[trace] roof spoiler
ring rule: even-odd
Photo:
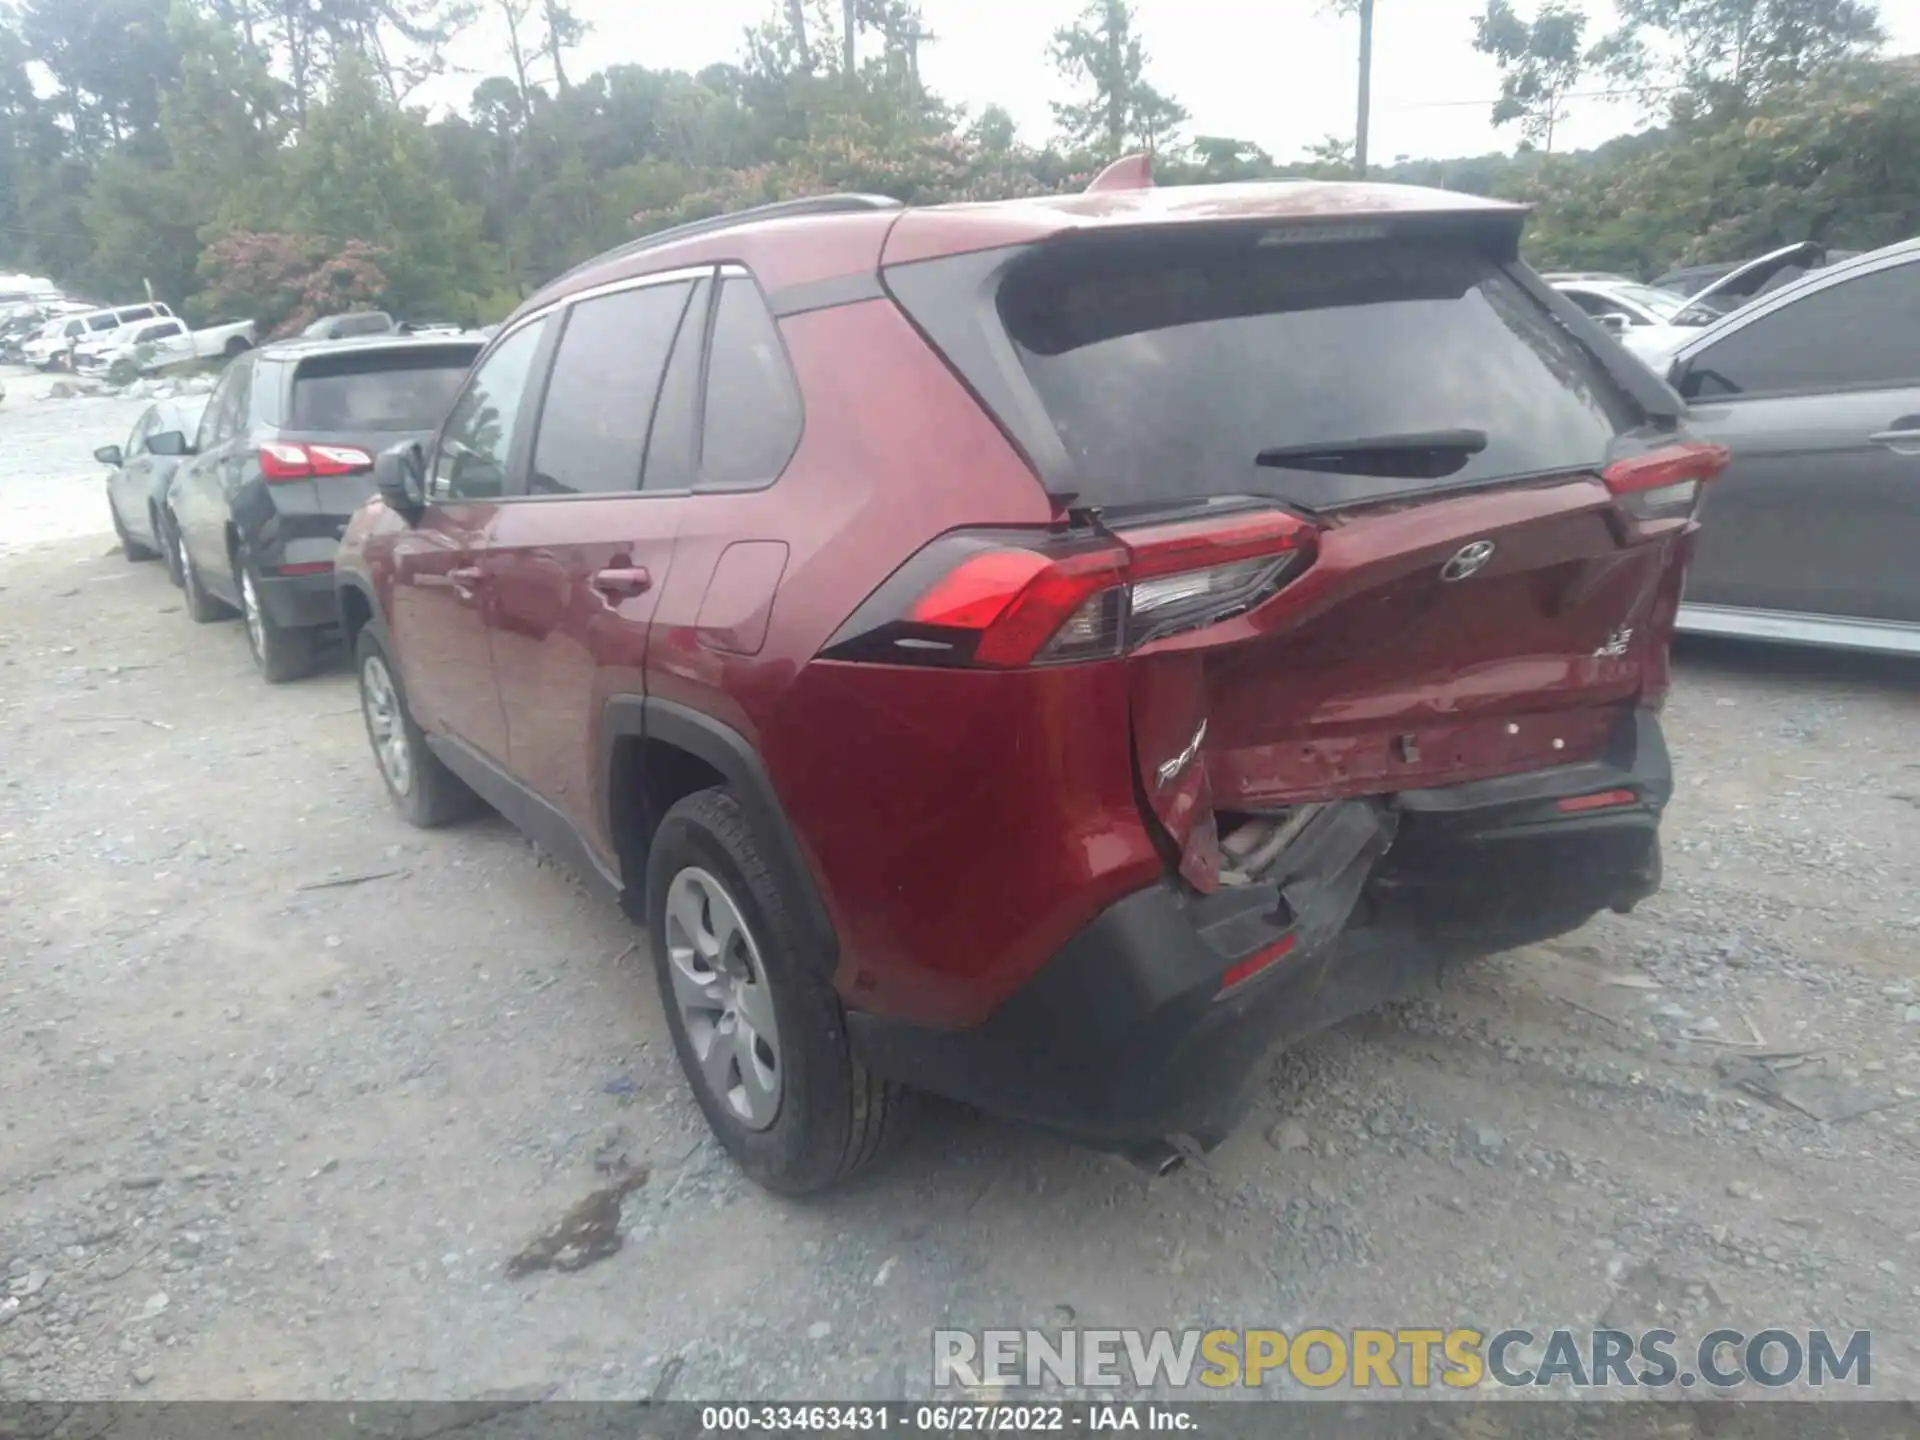
[[[1154,188],[1151,155],[1143,152],[1126,156],[1110,164],[1088,185],[1086,193],[1141,190]]]

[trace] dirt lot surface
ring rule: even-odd
[[[42,401],[14,376],[0,418],[0,1397],[466,1397],[519,1389],[577,1398],[925,1395],[932,1325],[1594,1325],[1872,1328],[1874,1394],[1920,1397],[1920,669],[1755,650],[1688,649],[1668,718],[1681,789],[1669,816],[1667,890],[1635,915],[1453,975],[1440,991],[1360,1019],[1277,1061],[1248,1124],[1206,1162],[1165,1179],[948,1106],[933,1109],[902,1153],[849,1190],[802,1204],[771,1198],[741,1180],[708,1137],[678,1074],[637,933],[499,820],[420,835],[389,813],[343,665],[308,683],[269,689],[254,678],[237,625],[193,626],[158,565],[129,565],[113,550],[92,446],[120,439],[138,407],[107,400]],[[623,1250],[580,1272],[506,1279],[505,1261],[624,1162],[650,1177],[625,1200]]]

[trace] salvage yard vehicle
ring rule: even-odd
[[[373,455],[381,446],[428,433],[444,414],[482,342],[452,335],[415,339],[380,336],[346,341],[289,340],[248,351],[229,364],[207,405],[190,456],[174,477],[163,513],[176,549],[189,616],[198,623],[241,614],[254,662],[267,682],[280,683],[307,675],[316,666],[337,618],[332,579],[334,553],[349,516],[372,494]]]
[[[1695,509],[1725,454],[1690,437],[1679,397],[1518,260],[1523,209],[1458,193],[1309,181],[1153,189],[1137,156],[1075,196],[909,210],[870,196],[814,197],[691,225],[621,247],[552,283],[499,329],[435,438],[382,453],[376,500],[348,526],[335,577],[376,767],[402,816],[431,827],[489,802],[645,922],[673,1044],[714,1133],[758,1182],[793,1193],[831,1185],[876,1155],[914,1088],[940,1093],[1164,1169],[1228,1133],[1265,1052],[1404,991],[1444,965],[1554,936],[1654,893],[1671,776],[1658,715]]]
[[[124,445],[108,445],[93,452],[96,460],[112,469],[106,484],[114,531],[128,560],[140,561],[167,556],[169,575],[177,585],[182,581],[164,517],[168,491],[173,475],[187,453],[207,403],[205,395],[161,401],[149,406],[136,421]]]
[[[1691,427],[1732,454],[1707,508],[1678,622],[1681,631],[1920,656],[1920,336],[1920,240],[1911,240],[1818,270],[1698,333],[1675,357],[1669,379],[1691,403]]]
[[[82,375],[105,375],[121,360],[131,361],[141,371],[152,371],[196,360],[234,357],[253,347],[258,336],[253,320],[225,321],[199,329],[191,329],[178,318],[164,318],[137,327],[127,326],[80,344],[73,351],[73,368]]]
[[[42,369],[72,368],[74,351],[82,344],[125,326],[162,317],[171,317],[172,312],[164,303],[154,302],[88,311],[53,320],[21,346],[24,362]]]

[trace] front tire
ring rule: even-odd
[[[680,1062],[713,1132],[751,1179],[776,1192],[802,1195],[842,1181],[875,1158],[901,1126],[904,1090],[869,1073],[850,1052],[843,1011],[825,965],[794,918],[794,909],[767,863],[739,800],[726,789],[711,789],[679,801],[662,820],[647,858],[648,929],[664,1008]]]
[[[248,547],[242,542],[235,557],[235,584],[242,601],[241,611],[251,655],[262,677],[270,684],[287,683],[310,675],[317,666],[319,655],[318,637],[309,631],[285,628],[277,624],[262,602],[258,568],[253,561]]]
[[[206,624],[230,618],[234,613],[233,609],[205,590],[177,523],[171,527],[178,562],[180,569],[187,613],[195,623]]]
[[[177,539],[164,511],[155,509],[151,514],[152,531],[158,542],[169,580],[178,589],[183,583],[180,552]]]
[[[479,797],[435,756],[410,712],[399,672],[372,624],[361,630],[354,648],[363,716],[376,763],[395,808],[410,825],[424,829],[438,828],[473,815],[484,807]]]

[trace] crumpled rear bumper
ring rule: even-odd
[[[1236,1123],[1257,1065],[1275,1046],[1314,1033],[1432,980],[1442,965],[1566,933],[1603,908],[1627,908],[1659,887],[1659,816],[1671,792],[1671,773],[1656,717],[1636,711],[1598,761],[1477,784],[1332,804],[1301,833],[1262,882],[1200,896],[1171,880],[1124,897],[1083,928],[1031,981],[979,1026],[948,1031],[850,1012],[849,1035],[863,1062],[882,1075],[1104,1148],[1129,1150],[1174,1138],[1216,1144]],[[1599,810],[1563,809],[1562,800],[1630,789],[1634,799]]]

